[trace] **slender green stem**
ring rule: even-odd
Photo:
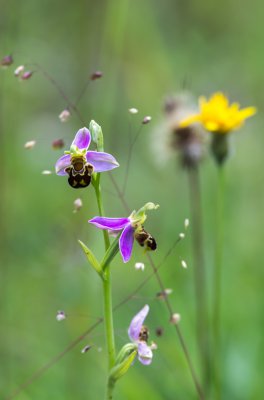
[[[97,202],[99,214],[100,216],[104,216],[104,210],[103,206],[101,190],[100,181],[100,174],[97,174],[97,175],[93,183],[95,190]],[[107,251],[110,245],[110,242],[108,232],[107,230],[103,230],[104,241],[105,245],[105,251]]]
[[[221,367],[220,365],[221,349],[220,321],[221,317],[221,290],[222,260],[223,238],[223,205],[224,183],[224,171],[223,166],[220,165],[218,169],[218,177],[217,200],[216,222],[215,245],[215,260],[214,283],[213,323],[214,345],[214,358],[215,362],[214,369],[215,391],[215,400],[221,400],[221,379],[220,375]]]
[[[194,276],[196,304],[196,318],[197,340],[200,356],[203,375],[203,379],[204,387],[208,389],[210,382],[211,373],[209,340],[208,335],[207,298],[206,276],[204,264],[202,218],[201,191],[198,167],[188,169],[189,188],[192,229]]]
[[[110,265],[105,269],[103,283],[104,309],[104,315],[106,338],[107,347],[108,355],[108,373],[112,369],[115,363],[115,340],[114,336],[113,315],[112,299],[111,286],[111,276]],[[100,216],[104,216],[104,211],[103,206],[101,189],[100,182],[100,174],[97,175],[93,182],[93,185],[95,189],[96,196],[99,213]],[[110,246],[110,242],[109,237],[107,230],[103,230],[104,242],[105,246],[106,253]],[[106,399],[108,400],[112,399],[112,393],[114,386],[109,384],[109,381],[107,385],[107,390]]]
[[[106,336],[108,351],[108,358],[109,372],[115,363],[115,347],[114,334],[112,306],[111,282],[111,279],[110,268],[107,268],[105,272],[105,278],[103,281],[104,304],[104,316],[105,322]]]

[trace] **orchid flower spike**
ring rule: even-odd
[[[88,186],[91,181],[92,174],[98,172],[102,172],[111,170],[119,166],[119,165],[115,158],[110,154],[102,152],[92,151],[88,151],[91,140],[91,135],[88,129],[86,127],[79,129],[72,143],[69,151],[66,151],[64,155],[58,159],[55,166],[56,174],[59,175],[68,175],[68,183],[74,188],[82,188]]]
[[[152,347],[147,344],[149,333],[147,327],[143,325],[144,321],[148,314],[149,310],[149,306],[145,305],[139,312],[139,313],[135,315],[131,322],[128,330],[128,334],[130,339],[137,347],[137,352],[138,358],[141,363],[145,365],[149,365],[152,361],[153,354],[152,351]]]
[[[156,250],[157,245],[155,239],[145,230],[143,225],[147,217],[145,212],[148,210],[156,209],[160,206],[150,202],[145,204],[142,208],[137,211],[133,211],[128,218],[113,218],[101,217],[97,216],[87,222],[92,224],[101,229],[112,231],[122,231],[119,241],[119,247],[124,263],[128,262],[131,257],[133,247],[134,239],[136,239],[140,246],[145,247],[146,250]]]

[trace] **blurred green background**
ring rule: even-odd
[[[52,140],[63,137],[68,147],[81,123],[75,115],[63,125],[57,117],[67,104],[52,85],[37,71],[29,81],[19,82],[13,75],[14,68],[20,64],[37,63],[50,73],[74,103],[93,70],[100,69],[104,74],[102,79],[91,83],[78,107],[87,125],[93,118],[103,127],[106,151],[114,154],[122,166],[112,174],[122,187],[129,148],[129,129],[134,136],[145,115],[152,115],[151,124],[145,126],[133,151],[126,195],[131,210],[151,201],[160,204],[160,209],[149,216],[146,227],[158,241],[158,249],[152,258],[158,263],[183,229],[183,219],[190,216],[186,175],[177,164],[176,157],[162,168],[151,150],[154,129],[162,119],[162,104],[164,97],[185,87],[198,96],[222,90],[243,105],[256,105],[259,111],[234,137],[236,152],[226,165],[226,203],[224,217],[224,235],[222,349],[223,398],[235,400],[263,399],[264,338],[263,333],[263,196],[263,117],[262,112],[264,75],[263,32],[263,1],[242,2],[237,0],[209,1],[108,0],[67,2],[59,1],[1,0],[0,29],[0,58],[12,52],[15,62],[9,69],[0,69],[1,239],[0,304],[0,397],[6,399],[23,382],[88,328],[102,312],[102,299],[99,279],[89,267],[76,240],[82,239],[101,258],[103,250],[102,233],[87,224],[87,220],[97,214],[93,189],[74,191],[63,177],[41,175],[42,170],[51,169],[62,152],[51,149]],[[185,360],[173,327],[169,325],[167,311],[163,303],[154,298],[160,287],[153,278],[141,291],[114,315],[118,346],[127,342],[127,328],[133,315],[147,302],[152,309],[147,322],[158,348],[151,367],[145,367],[137,362],[117,386],[114,399],[197,399]],[[104,394],[106,359],[103,326],[99,326],[92,334],[17,395],[16,399],[102,399]],[[181,327],[199,375],[199,367],[195,335],[195,312],[191,237],[190,233],[166,261],[161,273],[165,286],[175,289],[170,297],[174,310],[182,315]],[[212,275],[215,220],[216,167],[209,156],[203,164],[201,173],[203,204],[206,266],[209,283]],[[147,263],[145,272],[136,271],[133,266],[136,261],[145,261],[141,249],[135,245],[132,261],[123,266],[119,256],[113,266],[113,303],[119,302],[136,287],[151,270]],[[108,216],[126,216],[108,175],[102,175],[105,209]],[[73,201],[80,196],[84,205],[80,213],[73,213]],[[61,309],[70,316],[60,324],[55,320],[56,312]],[[25,150],[23,143],[33,139],[38,142],[33,150]],[[155,338],[155,328],[164,326],[164,336]],[[84,356],[80,350],[87,344],[94,344],[93,348]],[[131,107],[139,108],[139,114],[132,117],[127,110]],[[189,268],[184,270],[180,263],[183,257]]]

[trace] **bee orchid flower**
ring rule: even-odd
[[[158,208],[158,206],[150,202],[145,204],[142,208],[137,211],[133,211],[128,218],[115,218],[101,217],[97,216],[87,222],[92,224],[101,229],[117,232],[122,231],[119,241],[119,247],[124,263],[128,262],[131,257],[133,247],[134,239],[136,239],[140,246],[144,247],[148,250],[155,250],[157,246],[154,238],[147,232],[145,230],[143,225],[147,217],[146,215],[146,211]]]
[[[91,181],[92,174],[98,172],[102,172],[111,170],[119,166],[119,165],[115,158],[110,154],[104,152],[90,151],[88,150],[91,140],[91,135],[88,129],[84,127],[78,130],[72,143],[69,151],[65,151],[65,155],[59,158],[55,165],[56,175],[68,175],[68,183],[74,188],[82,188],[88,186]]]
[[[157,346],[150,346],[147,344],[149,332],[146,326],[143,325],[144,321],[148,314],[149,310],[149,306],[145,305],[133,318],[131,322],[128,330],[128,334],[131,341],[136,345],[137,351],[137,355],[140,362],[145,365],[149,365],[152,361],[153,354],[151,349]]]

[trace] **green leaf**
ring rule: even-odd
[[[99,262],[98,261],[92,252],[82,241],[78,240],[88,260],[91,265],[100,276],[102,276],[102,269]]]

